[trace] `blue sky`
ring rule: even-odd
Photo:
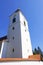
[[[7,34],[9,21],[9,15],[13,12],[18,8],[20,8],[22,11],[24,15],[28,21],[28,23],[30,34],[32,45],[32,47],[33,49],[38,47],[38,45],[41,49],[42,51],[43,49],[43,0],[0,0],[0,37],[1,37]]]

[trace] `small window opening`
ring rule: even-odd
[[[14,41],[14,36],[13,39]]]
[[[14,30],[16,28],[13,27],[12,29]]]
[[[25,27],[26,25],[25,20],[24,22]]]
[[[14,48],[12,50],[14,53]]]
[[[26,30],[25,31],[26,33]]]
[[[16,18],[14,18],[13,21],[14,24],[16,22]]]

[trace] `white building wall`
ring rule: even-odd
[[[28,58],[28,56],[34,54],[32,52],[32,48],[31,43],[30,36],[28,28],[27,20],[25,18],[21,13],[20,11],[19,15],[20,13],[20,21],[21,31],[21,35],[22,47],[22,57],[24,58]],[[25,27],[24,23],[25,21],[26,25]]]
[[[20,11],[13,13],[10,17],[10,23],[8,29],[8,34],[7,39],[8,37],[8,42],[6,41],[5,40],[2,53],[2,57],[6,57],[7,59],[7,57],[18,58],[28,58],[29,55],[32,55],[32,49],[31,45],[30,34],[29,34],[27,22],[25,18]],[[13,18],[16,18],[16,22],[13,23]],[[24,20],[26,24],[26,26],[24,26],[24,25]],[[14,30],[12,29],[14,26]],[[25,30],[26,30],[26,31],[25,32]]]
[[[1,52],[0,56],[1,54],[1,58],[4,58],[8,55],[6,53],[8,49],[8,42],[4,40],[2,43]]]
[[[22,57],[22,53],[21,44],[21,37],[20,28],[19,17],[19,13],[14,13],[14,14],[10,16],[10,24],[8,29],[8,31],[9,29],[8,34],[9,46],[7,47],[11,46],[13,48],[11,49],[12,48],[8,49],[12,51],[9,53],[11,53],[11,56],[8,57],[14,57],[12,58],[16,57],[14,58]],[[13,22],[13,18],[16,18],[16,22],[15,23],[11,23]],[[15,28],[16,29],[12,30],[13,26]],[[14,53],[12,50],[13,50],[14,47]],[[14,36],[14,40],[13,38]],[[9,55],[9,54],[8,53],[8,55]]]

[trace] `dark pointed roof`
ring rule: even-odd
[[[22,11],[19,9],[19,8],[14,12]]]
[[[7,35],[2,37],[1,36],[0,41],[7,39]]]

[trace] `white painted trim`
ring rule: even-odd
[[[2,53],[4,45],[4,40],[3,40],[1,48],[0,59],[2,57]]]

